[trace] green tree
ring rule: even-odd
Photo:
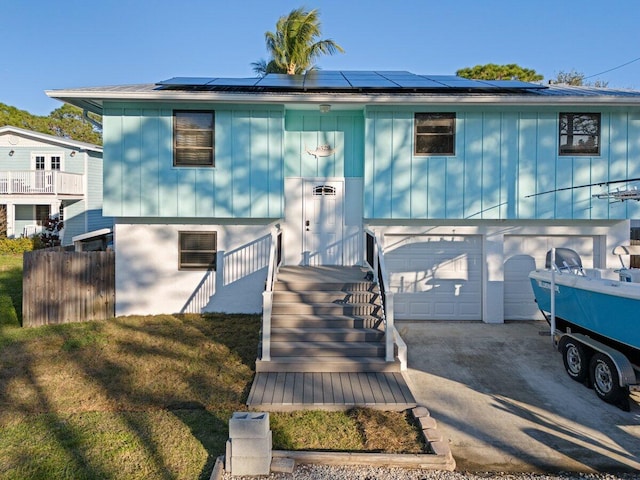
[[[76,107],[66,104],[55,110],[48,116],[36,116],[24,110],[20,110],[15,107],[0,103],[0,126],[7,125],[52,135],[99,145],[102,143],[101,132],[97,130],[83,118],[82,110]],[[93,116],[94,120],[100,122],[101,118],[98,116]]]
[[[457,70],[456,75],[465,78],[483,80],[518,80],[526,82],[534,82],[543,80],[543,75],[538,74],[535,70],[521,67],[516,64],[499,65],[490,63],[485,65],[478,65]]]
[[[322,55],[332,55],[337,52],[345,53],[343,48],[331,39],[318,40],[321,34],[321,25],[319,19],[319,13],[317,9],[306,11],[303,7],[291,11],[288,15],[280,17],[277,22],[275,32],[269,31],[265,33],[266,46],[271,58],[267,61],[261,60],[252,64],[255,73],[262,76],[268,73],[302,74],[314,68],[314,61]]]
[[[564,84],[574,86],[588,86],[599,87],[604,88],[608,86],[608,82],[601,80],[597,80],[593,82],[585,82],[585,76],[584,74],[573,69],[567,72],[565,71],[559,71],[555,79],[551,80],[552,83],[559,84]]]

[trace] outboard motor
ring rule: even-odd
[[[584,272],[581,259],[578,253],[571,249],[565,248],[555,248],[555,263],[554,268],[560,272],[566,271],[578,275],[585,275]],[[551,250],[547,252],[546,257],[545,268],[550,269],[552,268],[551,261]]]

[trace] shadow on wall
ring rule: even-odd
[[[208,270],[196,288],[180,311],[182,313],[222,312],[229,313],[260,313],[262,306],[262,298],[260,294],[264,289],[264,284],[266,280],[271,241],[271,235],[266,235],[229,252],[218,251],[216,270]]]
[[[474,270],[469,263],[480,260],[467,253],[465,248],[460,246],[461,241],[440,239],[436,241],[414,241],[389,251],[386,260],[391,279],[391,289],[397,293],[411,293],[428,292],[438,288],[445,288],[450,291],[462,289],[470,280],[469,276]]]

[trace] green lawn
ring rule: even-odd
[[[119,317],[105,322],[88,322],[25,329],[19,326],[21,260],[12,256],[0,257],[0,479],[208,479],[217,456],[224,454],[229,418],[233,412],[243,410],[254,372],[261,317],[248,315],[170,315]],[[404,452],[419,452],[422,448],[417,431],[402,413],[383,413],[358,409],[348,412],[302,412],[286,414],[271,414],[275,448]]]
[[[22,254],[0,254],[0,327],[5,326],[19,326],[21,323],[22,299]]]

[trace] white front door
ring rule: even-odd
[[[305,179],[303,183],[303,219],[302,232],[305,263],[312,266],[327,265],[343,265],[343,225],[344,193],[344,181],[338,180],[329,181]]]

